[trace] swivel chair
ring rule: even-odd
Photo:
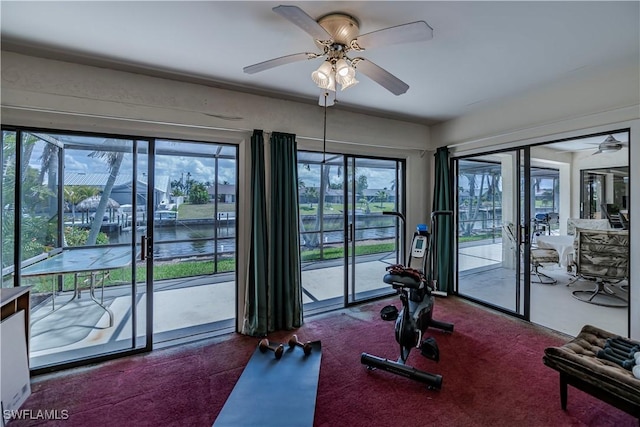
[[[557,280],[545,274],[539,270],[545,263],[559,264],[559,253],[553,249],[545,249],[532,246],[530,250],[530,256],[531,274],[537,278],[537,281],[532,278],[531,282],[535,283],[552,285],[557,283]],[[505,233],[509,240],[514,249],[518,244],[518,241],[513,223],[509,222],[504,227]]]

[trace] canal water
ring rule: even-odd
[[[206,224],[188,224],[179,221],[173,225],[156,227],[154,239],[154,258],[159,260],[195,256],[199,257],[227,254],[234,254],[236,249],[235,228],[234,224],[218,226],[217,233],[212,223]],[[356,240],[375,240],[386,239],[395,237],[395,227],[380,227],[356,230]],[[324,232],[322,236],[325,245],[334,245],[344,242],[344,234],[342,230]],[[126,230],[120,232],[116,231],[109,233],[110,243],[129,243],[131,239],[131,232]],[[315,238],[318,233],[302,233],[301,242],[302,247],[309,241]],[[146,232],[146,227],[139,227],[137,231],[138,239]]]

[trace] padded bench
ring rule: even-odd
[[[571,385],[634,416],[640,421],[640,379],[636,379],[630,371],[613,362],[596,357],[597,352],[604,348],[607,339],[619,336],[590,325],[585,325],[577,337],[560,347],[546,347],[543,359],[544,364],[560,372],[560,393],[562,410],[566,410],[567,400],[567,385]]]

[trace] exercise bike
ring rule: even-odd
[[[394,265],[386,268],[388,272],[384,277],[384,282],[391,285],[398,293],[402,306],[400,313],[392,306],[385,307],[381,314],[385,320],[393,320],[393,312],[397,314],[395,326],[395,337],[400,347],[400,355],[397,361],[394,361],[365,353],[361,354],[361,363],[371,370],[377,368],[418,381],[426,383],[429,388],[440,389],[442,385],[442,376],[419,370],[405,364],[413,347],[419,349],[422,355],[434,361],[439,361],[439,350],[434,337],[423,338],[425,331],[430,327],[439,329],[446,332],[453,332],[454,324],[437,321],[432,318],[434,299],[436,263],[437,255],[434,251],[434,244],[437,234],[438,218],[447,215],[452,216],[451,211],[434,211],[431,216],[431,232],[423,225],[419,226],[413,236],[409,258],[405,265]],[[383,212],[387,215],[393,215],[405,222],[404,215],[396,212]]]

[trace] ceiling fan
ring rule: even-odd
[[[623,132],[610,134],[603,141],[602,136],[589,137],[566,140],[544,145],[544,147],[555,149],[557,154],[567,153],[591,151],[596,147],[598,148],[590,154],[594,155],[608,153],[613,153],[619,151],[624,148],[629,146],[628,136]]]
[[[312,79],[321,90],[335,92],[337,83],[344,90],[358,83],[355,76],[356,69],[395,95],[400,95],[408,91],[409,85],[374,63],[364,58],[347,56],[349,52],[360,52],[368,49],[396,44],[430,40],[433,36],[433,30],[425,21],[418,21],[375,31],[361,35],[359,33],[359,23],[357,19],[344,13],[331,13],[315,20],[297,6],[280,5],[271,9],[313,37],[314,41],[321,52],[305,52],[279,57],[242,68],[245,73],[253,74],[279,66],[299,61],[320,58],[325,58],[319,68],[312,73]]]
[[[619,151],[623,146],[623,142],[618,140],[614,136],[610,135],[598,145],[598,150],[591,155],[594,155],[604,153],[609,153]]]

